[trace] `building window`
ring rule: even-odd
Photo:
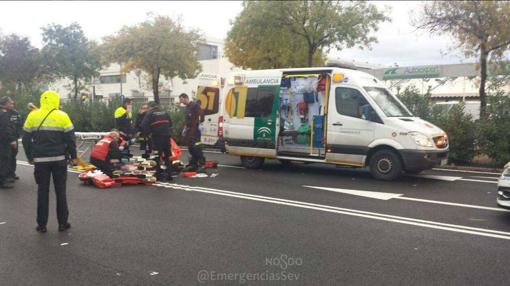
[[[99,78],[99,82],[102,84],[109,84],[120,83],[122,79],[122,83],[126,83],[126,75],[106,75],[104,76],[100,76]]]
[[[206,60],[217,59],[218,57],[218,47],[214,45],[204,44],[203,44],[199,46],[198,53],[198,60]]]

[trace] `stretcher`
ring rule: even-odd
[[[83,172],[79,175],[79,179],[85,184],[93,185],[101,189],[117,187],[124,185],[151,185],[156,182],[155,178],[151,176],[150,177],[138,175],[124,175],[112,178],[98,170],[89,170]]]

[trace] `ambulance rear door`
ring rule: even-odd
[[[219,131],[220,109],[220,89],[221,79],[218,75],[212,74],[200,74],[198,78],[198,82],[196,94],[196,99],[200,101],[200,106],[203,112],[204,116],[203,129],[201,135],[201,141],[204,145],[215,146],[217,143],[220,136]]]

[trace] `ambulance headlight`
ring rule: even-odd
[[[417,132],[410,132],[409,134],[414,140],[417,145],[423,147],[434,147],[433,143],[428,137],[421,133]]]

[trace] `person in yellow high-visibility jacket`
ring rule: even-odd
[[[132,134],[132,103],[131,99],[127,98],[123,100],[123,105],[119,107],[114,111],[115,123],[115,129],[119,130],[120,135],[127,141]]]
[[[29,162],[35,165],[34,175],[36,183],[38,187],[37,226],[36,230],[42,233],[46,232],[46,226],[48,219],[48,211],[50,179],[53,175],[53,180],[56,194],[57,216],[60,231],[68,230],[71,226],[68,221],[68,208],[66,196],[67,162],[68,159],[76,160],[77,156],[74,129],[72,122],[67,114],[59,109],[60,98],[58,93],[54,91],[46,91],[41,95],[40,102],[40,108],[29,113],[23,127],[24,133],[22,140],[23,145],[26,156]]]

